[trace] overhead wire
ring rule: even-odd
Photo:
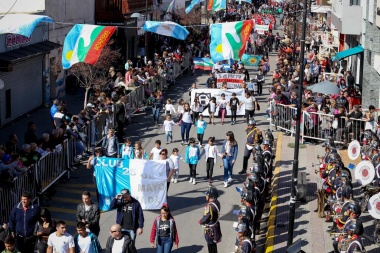
[[[2,16],[1,15],[0,20],[6,16],[13,8],[17,2],[19,0],[15,0],[15,1],[8,11]]]

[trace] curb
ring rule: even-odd
[[[283,136],[281,132],[279,132],[278,135],[276,147],[276,163],[274,173],[273,185],[272,190],[272,195],[269,214],[267,226],[266,240],[265,247],[265,253],[269,253],[274,251],[275,224],[277,203],[278,176],[280,171],[280,169],[281,149],[282,145]]]

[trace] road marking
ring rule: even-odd
[[[265,248],[265,253],[269,253],[274,251],[274,247],[275,227],[276,212],[277,204],[277,200],[278,178],[280,170],[281,155],[281,151],[282,143],[283,136],[281,132],[279,132],[278,135],[276,147],[276,166],[274,171],[274,175],[272,191],[272,195],[270,208],[267,226],[267,230]]]

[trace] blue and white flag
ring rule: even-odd
[[[120,158],[112,158],[102,157],[96,159],[96,164],[94,165],[96,180],[97,187],[99,194],[99,207],[101,211],[109,211],[111,202],[114,197],[119,194],[121,190],[125,188],[129,189],[132,196],[133,194],[130,185],[129,160],[127,157],[122,159]]]
[[[187,14],[193,9],[195,5],[199,3],[205,1],[203,0],[192,0],[192,1],[189,6],[185,9],[185,13]]]
[[[9,33],[18,34],[26,37],[30,37],[32,34],[36,26],[41,22],[50,22],[50,23],[54,22],[54,20],[48,16],[43,15],[25,14],[7,14],[0,19],[0,34],[4,34]]]

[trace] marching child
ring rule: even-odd
[[[171,143],[173,142],[172,129],[172,125],[173,125],[177,124],[171,119],[171,115],[169,114],[167,114],[166,117],[166,119],[163,124],[163,128],[165,132],[166,138],[166,144],[169,144],[169,138],[171,139],[170,142]]]
[[[199,148],[200,147],[196,146],[196,142],[194,138],[190,138],[189,143],[189,145],[186,150],[185,155],[185,161],[188,165],[189,163],[190,174],[190,178],[189,183],[192,183],[194,186],[196,183],[196,169],[198,161],[200,158],[201,157]]]
[[[173,183],[177,183],[179,176],[179,160],[183,158],[182,156],[178,154],[179,152],[178,148],[174,148],[170,157],[170,158],[173,162],[174,166],[174,172],[171,181]]]
[[[141,159],[139,160],[147,159],[148,157],[148,156],[142,147],[142,145],[141,141],[136,141],[134,145],[134,150],[132,147],[133,152],[133,156],[129,158],[132,159]]]
[[[203,144],[203,138],[205,129],[207,128],[207,124],[203,119],[203,115],[201,114],[199,114],[199,118],[196,123],[197,131],[197,138],[199,142],[199,147],[203,147],[202,142]]]
[[[176,113],[176,111],[173,105],[172,104],[171,99],[167,99],[165,107],[165,110],[166,114],[170,114],[169,115]]]
[[[208,142],[208,144],[206,144],[204,149],[205,151],[206,169],[208,182],[210,186],[212,183],[212,178],[214,165],[217,161],[217,157],[219,153],[218,149],[216,145],[214,145],[215,139],[215,137],[209,137]]]
[[[149,156],[149,160],[153,158],[153,160],[160,160],[160,153],[162,149],[161,145],[161,141],[160,140],[156,140],[155,143],[155,147],[153,148],[152,149]]]
[[[127,138],[125,139],[125,143],[121,145],[120,152],[120,157],[125,158],[123,157],[128,157],[129,159],[133,159],[134,157],[134,150],[132,146],[132,142],[131,139]]]

